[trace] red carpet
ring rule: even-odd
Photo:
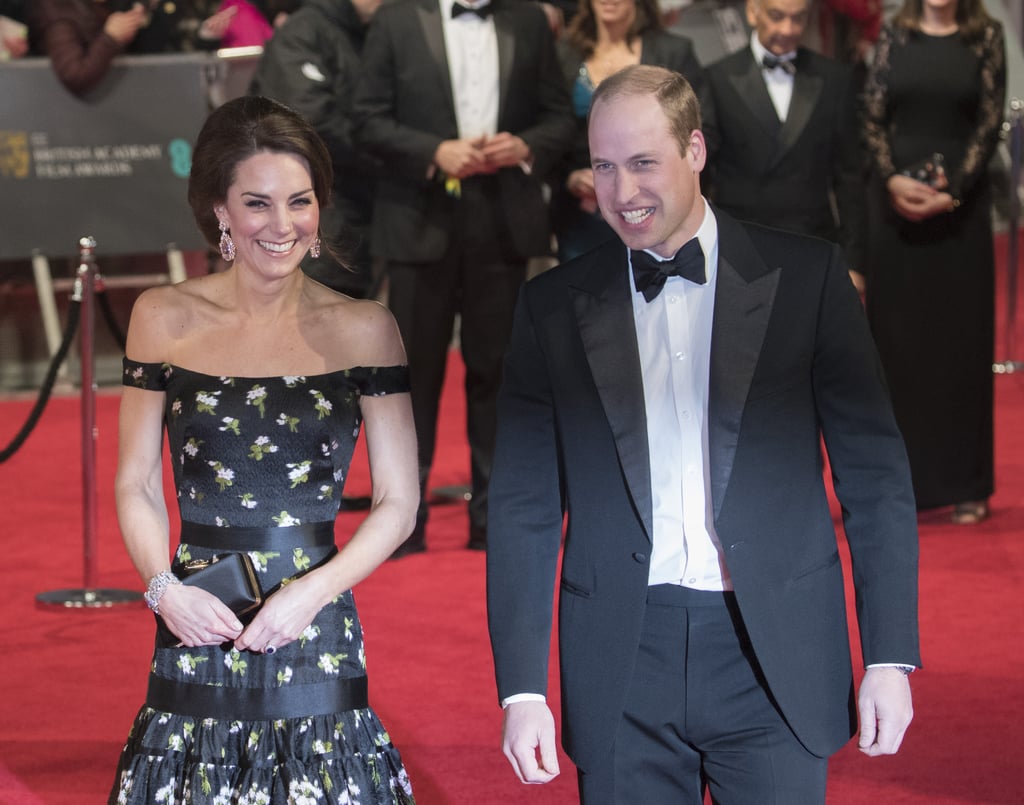
[[[78,398],[51,400],[39,427],[13,459],[0,466],[0,503],[5,523],[0,560],[0,598],[3,602],[0,647],[0,804],[19,805],[102,803],[128,726],[143,698],[152,636],[152,618],[141,605],[102,610],[68,610],[36,607],[37,592],[83,586],[81,491]],[[943,805],[1022,802],[1020,756],[1024,741],[1024,644],[1021,627],[1024,568],[1024,374],[997,376],[997,488],[992,518],[979,527],[954,527],[937,515],[921,518],[922,635],[926,669],[913,676],[916,716],[901,753],[894,758],[866,759],[849,746],[831,764],[830,804]],[[521,787],[500,752],[500,712],[495,701],[484,614],[484,556],[463,550],[468,525],[462,504],[436,505],[433,510],[426,553],[387,564],[355,591],[366,627],[372,700],[405,758],[420,805],[528,803],[538,805],[575,802],[575,773],[564,756],[562,777],[545,787]],[[116,391],[99,394],[99,587],[137,589],[141,586],[122,548],[115,521],[112,487],[116,450]],[[461,366],[454,360],[444,403],[440,461],[432,481],[435,488],[466,483],[468,462],[462,427]],[[26,417],[32,401],[0,402],[0,445],[6,444]],[[354,471],[347,494],[367,492],[366,473]],[[337,533],[350,532],[355,515],[342,515]]]

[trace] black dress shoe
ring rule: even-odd
[[[415,530],[405,541],[398,546],[388,559],[398,559],[410,555],[425,552],[427,549],[425,542],[425,532],[422,530]]]
[[[486,551],[487,545],[487,534],[486,527],[475,526],[471,526],[469,541],[467,547],[469,550]]]

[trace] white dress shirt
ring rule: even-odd
[[[497,38],[493,18],[482,19],[474,14],[463,14],[452,20],[451,11],[455,0],[439,0],[442,18],[445,43],[459,135],[463,140],[484,136],[492,136],[498,132],[499,76]],[[463,2],[462,5],[475,8],[489,4],[485,2]]]
[[[643,384],[651,468],[654,532],[649,584],[673,583],[701,590],[728,590],[733,589],[713,523],[708,442],[708,397],[710,370],[710,350],[718,256],[717,222],[709,205],[705,201],[705,216],[696,234],[705,256],[707,282],[701,286],[681,277],[669,277],[661,293],[649,303],[634,287],[633,306]]]
[[[771,70],[760,68],[770,97],[775,108],[780,121],[785,122],[793,93],[794,76],[780,67],[776,67]],[[757,65],[761,65],[764,57],[768,52],[758,39],[756,31],[751,34],[750,45]],[[785,60],[795,59],[797,51],[791,51],[778,58]]]

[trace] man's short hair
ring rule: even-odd
[[[632,65],[607,78],[598,85],[593,95],[590,109],[592,114],[599,102],[621,97],[651,95],[655,97],[669,122],[671,132],[678,142],[681,155],[686,154],[692,132],[701,128],[701,120],[699,102],[691,84],[679,73],[665,68],[649,65]]]

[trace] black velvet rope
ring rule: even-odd
[[[74,335],[78,328],[82,304],[78,301],[72,300],[68,309],[68,315],[61,344],[57,352],[52,359],[37,400],[24,425],[8,446],[0,452],[0,463],[6,462],[23,444],[38,422],[52,393],[53,387],[59,370],[66,358]]]

